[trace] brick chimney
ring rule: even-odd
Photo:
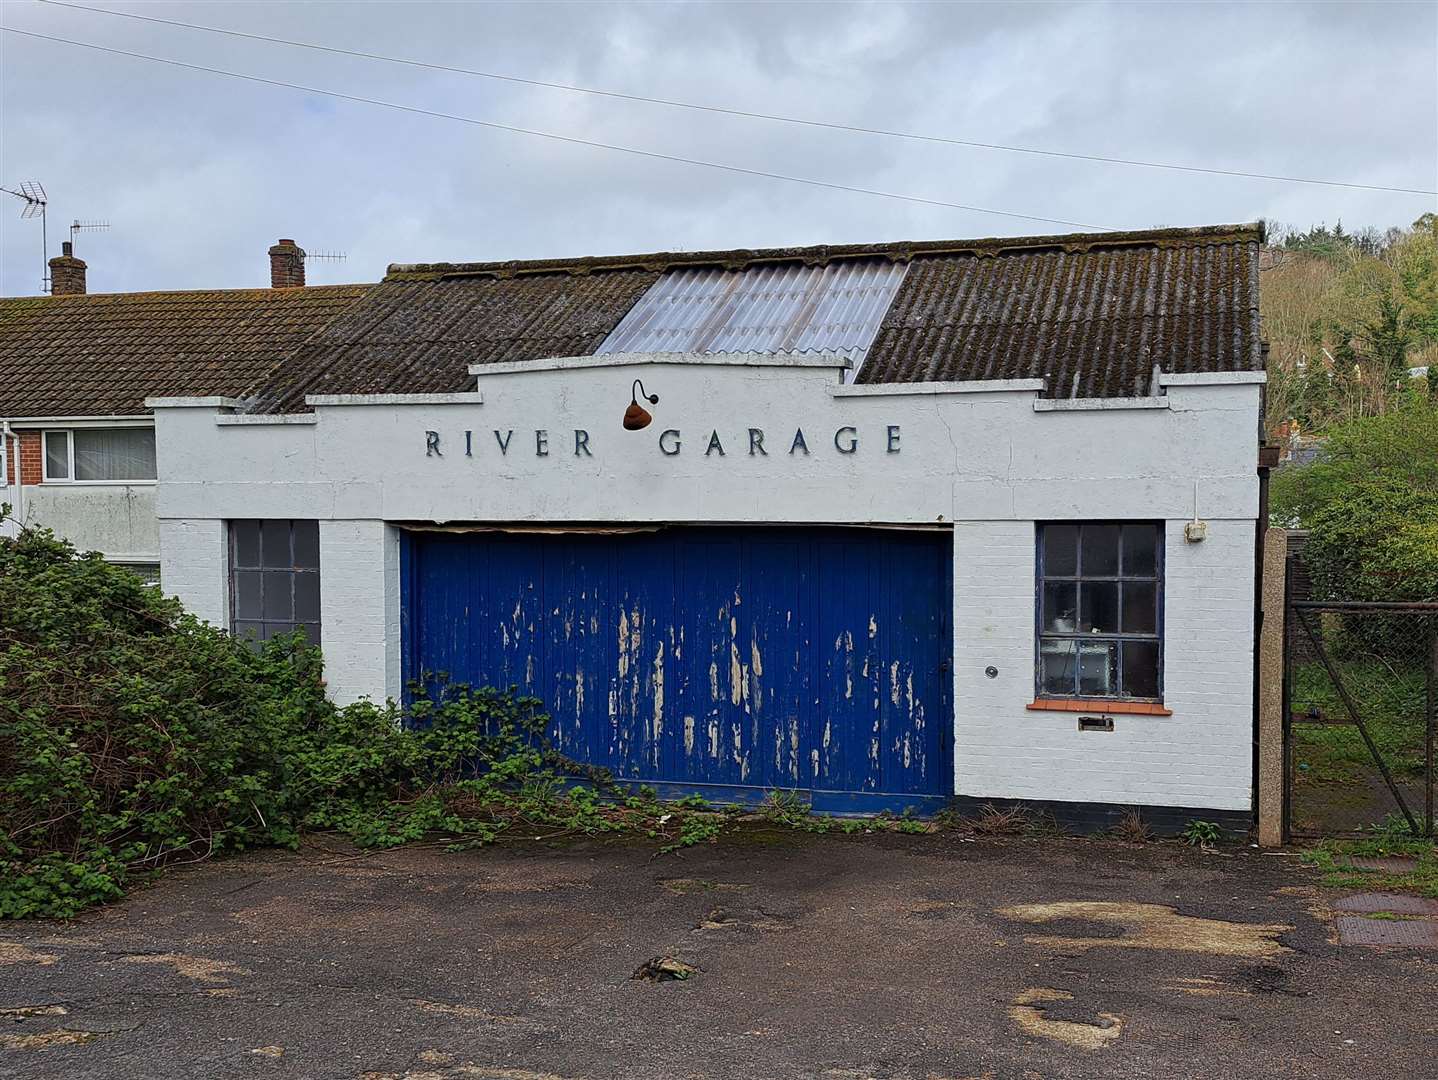
[[[276,289],[304,287],[305,283],[305,252],[297,246],[294,240],[282,238],[268,250],[271,276],[271,287]]]
[[[62,245],[62,255],[49,260],[52,295],[82,295],[86,293],[86,278],[87,264],[82,260],[74,256],[71,241],[64,241]]]

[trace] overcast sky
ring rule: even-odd
[[[1438,188],[1438,4],[959,4],[549,3],[208,3],[104,4],[118,10],[516,76],[856,125],[1081,153],[1426,189]],[[266,247],[283,235],[312,250],[344,250],[347,262],[311,262],[310,283],[378,280],[389,262],[530,258],[643,251],[1071,232],[1071,227],[849,193],[593,149],[0,34],[0,184],[39,178],[49,191],[52,256],[74,218],[109,220],[112,229],[77,237],[92,292],[267,285]],[[1341,218],[1346,227],[1403,225],[1436,206],[1434,197],[1181,173],[960,147],[716,115],[333,55],[15,0],[0,4],[3,25],[522,127],[756,169],[1116,229],[1268,219],[1302,225]],[[12,199],[0,208],[0,294],[38,292],[40,232]]]

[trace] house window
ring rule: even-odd
[[[1083,523],[1043,523],[1038,530],[1038,625],[1037,693],[1040,698],[1075,698],[1160,700],[1162,695],[1162,576],[1164,531],[1162,523]]]
[[[117,427],[113,428],[79,428],[71,430],[52,430],[44,432],[44,481],[51,482],[125,483],[156,480],[155,433],[153,427]]]
[[[156,563],[132,562],[116,562],[112,565],[120,566],[136,575],[146,586],[157,586],[161,584],[160,565]]]
[[[318,522],[311,520],[232,520],[229,525],[231,635],[257,644],[277,635],[303,628],[311,645],[320,643],[320,573]]]

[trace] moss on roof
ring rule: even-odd
[[[144,399],[151,396],[243,396],[284,361],[306,339],[362,297],[372,285],[339,285],[289,289],[236,289],[0,298],[0,417],[133,415],[145,412]]]
[[[839,259],[886,257],[903,262],[920,255],[963,254],[982,256],[1053,249],[1077,253],[1129,246],[1189,246],[1199,243],[1230,243],[1241,240],[1262,241],[1264,227],[1262,222],[1239,224],[1098,233],[1091,232],[1029,237],[997,237],[969,240],[909,241],[868,244],[828,245],[690,252],[673,252],[557,259],[450,263],[390,264],[385,281],[429,281],[468,276],[510,277],[561,272],[580,275],[598,271],[633,270],[657,273],[676,268],[707,267],[738,269],[762,263],[795,262],[818,265]]]

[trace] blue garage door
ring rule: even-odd
[[[869,529],[676,527],[653,532],[587,534],[406,532],[404,550],[405,678],[415,680],[442,673],[457,682],[517,689],[545,701],[555,748],[575,759],[611,770],[616,779],[651,784],[668,796],[693,791],[718,800],[748,800],[776,788],[803,790],[821,812],[934,807],[952,791],[950,674],[951,538],[947,532]]]

